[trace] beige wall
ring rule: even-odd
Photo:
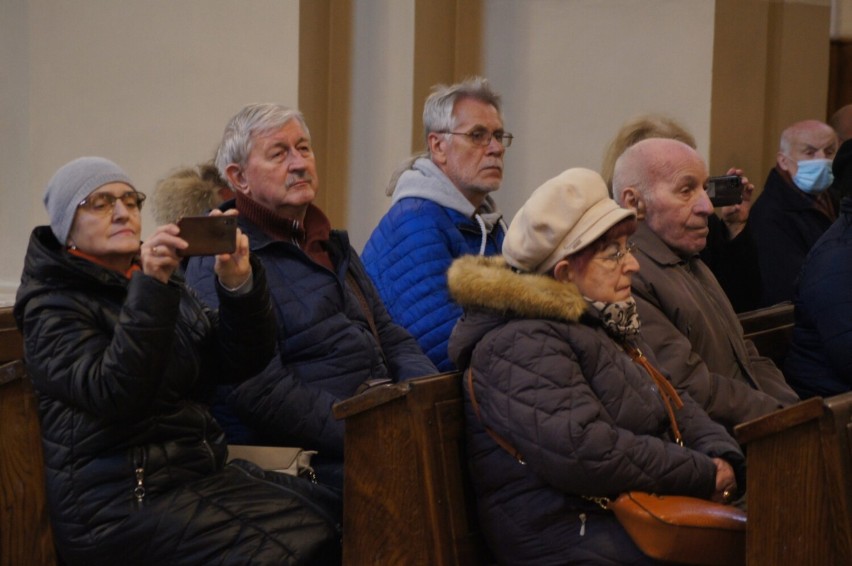
[[[0,253],[0,301],[18,281],[30,228],[47,220],[41,201],[42,191],[53,172],[62,164],[80,155],[101,155],[120,163],[143,192],[150,192],[157,180],[179,165],[188,165],[211,158],[227,119],[246,102],[273,100],[296,106],[298,62],[298,0],[251,0],[249,11],[233,0],[146,0],[142,1],[80,0],[59,3],[49,0],[2,0],[0,38],[13,49],[2,49],[3,75],[10,69],[13,80],[0,80],[2,159],[2,249]],[[151,217],[145,214],[143,236],[155,228]]]
[[[852,0],[832,0],[832,16],[831,35],[833,39],[852,39]]]
[[[698,140],[700,150],[705,153],[708,142],[712,54],[713,2],[701,0],[645,0],[641,2],[581,2],[488,0],[484,35],[485,73],[504,94],[506,125],[517,137],[507,154],[505,182],[497,200],[510,218],[539,184],[569,167],[582,166],[599,170],[605,147],[622,123],[635,115],[648,112],[665,112],[687,124]],[[680,50],[671,46],[689,46]]]
[[[43,188],[53,171],[64,162],[82,154],[101,154],[123,165],[142,190],[151,190],[156,180],[178,165],[197,163],[212,154],[227,118],[246,102],[269,100],[308,107],[329,106],[321,130],[328,143],[317,159],[339,164],[325,180],[324,206],[340,205],[354,245],[359,250],[391,201],[383,193],[392,169],[411,152],[422,105],[423,61],[429,61],[429,36],[417,14],[435,14],[425,0],[329,0],[314,14],[331,22],[317,57],[304,52],[321,23],[299,24],[305,0],[180,0],[77,0],[61,3],[44,0],[1,0],[0,11],[0,153],[2,205],[0,209],[0,301],[8,300],[18,280],[30,228],[47,220],[40,201]],[[748,107],[745,159],[758,164],[778,121],[788,118],[764,80],[775,72],[777,85],[800,78],[803,68],[780,68],[796,51],[796,41],[820,44],[831,6],[828,0],[441,0],[457,8],[453,40],[482,37],[481,55],[454,58],[454,72],[478,66],[504,96],[506,126],[518,136],[507,157],[505,184],[497,198],[508,220],[537,185],[571,165],[599,168],[604,148],[621,123],[640,112],[665,112],[687,124],[712,164],[720,147],[735,147],[720,132],[737,133],[727,122]],[[323,93],[308,92],[309,76],[299,62],[327,66]],[[801,108],[816,108],[826,100],[821,86],[796,95]],[[749,40],[720,51],[720,38],[735,31]],[[717,89],[726,82],[741,81],[741,89],[721,98]],[[808,77],[828,76],[818,59]],[[738,62],[737,72],[726,72],[725,59]],[[804,13],[810,22],[803,29],[794,19]],[[339,44],[351,34],[351,50]],[[756,171],[751,177],[761,180],[766,171]],[[154,227],[146,215],[146,235]]]

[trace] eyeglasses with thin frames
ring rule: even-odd
[[[632,254],[636,248],[636,244],[633,242],[628,242],[626,246],[613,253],[603,256],[594,258],[601,261],[611,269],[615,269],[623,264],[624,260],[628,254]]]
[[[82,208],[95,214],[104,215],[111,215],[114,211],[116,202],[120,200],[126,209],[131,212],[136,212],[140,211],[144,202],[147,198],[145,194],[137,191],[129,191],[119,196],[104,192],[91,194],[78,204],[78,208]]]
[[[492,138],[497,140],[504,148],[510,147],[514,136],[510,133],[498,130],[499,131],[492,132],[485,129],[475,129],[469,132],[454,132],[448,131],[438,132],[446,134],[467,136],[475,145],[486,147],[491,143]]]

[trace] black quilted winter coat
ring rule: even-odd
[[[736,442],[683,391],[684,406],[676,415],[686,448],[672,441],[667,411],[652,378],[611,339],[573,284],[560,283],[549,276],[513,273],[502,258],[470,257],[458,259],[447,274],[452,296],[466,309],[450,339],[450,353],[459,368],[473,368],[475,398],[481,411],[481,421],[474,413],[466,387],[467,445],[483,531],[499,564],[643,564],[648,562],[612,516],[582,496],[614,496],[628,489],[709,498],[715,489],[715,466],[710,457],[721,457],[740,470],[744,458]],[[483,423],[510,443],[527,462],[521,465],[484,430]],[[653,356],[639,339],[638,345],[653,363]]]
[[[253,260],[254,288],[242,297],[221,291],[219,315],[203,307],[177,277],[164,284],[138,271],[130,278],[64,252],[47,225],[33,230],[14,312],[24,336],[27,367],[38,395],[45,459],[48,502],[57,546],[67,564],[322,564],[339,554],[335,524],[292,486],[281,485],[252,466],[224,465],[227,449],[221,429],[203,406],[192,401],[190,395],[203,379],[240,380],[260,370],[274,353],[274,325],[263,268]]]

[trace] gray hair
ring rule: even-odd
[[[302,113],[298,110],[271,103],[248,104],[230,119],[226,127],[215,158],[215,164],[221,176],[230,183],[226,173],[227,167],[232,164],[245,165],[253,146],[255,136],[279,128],[292,120],[297,120],[310,140],[310,133]]]
[[[433,87],[432,92],[424,103],[423,117],[424,135],[428,145],[428,134],[435,132],[447,132],[455,129],[456,121],[453,110],[457,101],[464,98],[471,98],[493,106],[497,111],[502,121],[501,96],[492,89],[487,79],[476,76],[452,85],[437,84]]]

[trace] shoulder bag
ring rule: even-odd
[[[738,508],[695,497],[667,495],[663,496],[637,491],[624,492],[615,499],[584,497],[599,504],[603,509],[612,511],[638,548],[646,555],[657,560],[682,564],[716,566],[733,566],[745,563],[746,513]],[[638,350],[630,348],[628,354],[648,371],[659,387],[672,423],[674,439],[682,445],[680,432],[674,419],[674,407],[681,407],[682,403],[677,393]],[[525,463],[521,454],[504,438],[483,424],[487,433],[505,450],[521,463]],[[475,398],[472,368],[468,368],[466,376],[472,407],[477,418],[482,423],[479,408]],[[661,379],[669,386],[661,384]]]

